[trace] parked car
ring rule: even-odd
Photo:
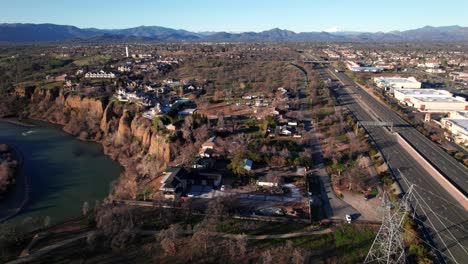
[[[364,200],[366,200],[366,201],[372,198],[373,196],[370,194],[365,194],[364,196]]]
[[[351,215],[347,214],[345,218],[348,224],[350,224],[352,220]]]
[[[220,190],[221,191],[225,191],[225,185],[221,185]]]

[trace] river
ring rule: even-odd
[[[80,215],[83,203],[88,200],[89,205],[93,206],[96,200],[101,200],[109,193],[110,183],[118,177],[122,169],[118,163],[105,156],[101,147],[98,143],[85,142],[78,140],[62,131],[61,127],[40,122],[34,122],[35,127],[25,127],[0,121],[0,143],[5,143],[11,145],[21,154],[23,163],[17,174],[17,183],[5,199],[0,201],[0,220],[13,212],[21,205],[28,191],[28,200],[21,212],[8,221],[18,221],[27,217],[38,218],[50,217],[51,222],[55,222]]]

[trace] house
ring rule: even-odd
[[[132,68],[128,66],[119,66],[118,69],[119,72],[131,72],[132,70]]]
[[[142,116],[148,119],[152,120],[155,116],[160,114],[162,111],[159,103],[157,103],[156,106],[153,107],[148,110],[148,111],[143,113]]]
[[[213,168],[214,164],[214,160],[209,158],[197,158],[192,165],[192,168],[197,168],[195,169],[204,168]]]
[[[281,178],[276,176],[269,175],[260,177],[259,178],[257,181],[257,185],[259,186],[272,187],[276,187],[280,186],[281,182]]]
[[[208,158],[212,157],[213,153],[214,155],[214,150],[211,148],[202,148],[199,153],[200,157],[204,158]]]
[[[194,108],[188,108],[184,109],[178,112],[179,115],[184,116],[189,115],[193,115],[196,111],[198,109]]]
[[[222,174],[206,169],[183,168],[177,167],[170,167],[164,172],[162,177],[160,191],[162,191],[166,199],[173,199],[182,195],[188,192],[192,187],[199,186],[204,186],[214,188],[221,186]]]
[[[116,94],[114,96],[121,102],[128,102],[129,100],[127,93],[127,91],[123,88],[119,88],[118,90],[117,88]]]
[[[216,136],[212,136],[214,137],[209,138],[207,141],[202,144],[202,148],[205,149],[212,149],[216,146],[215,145]]]
[[[187,183],[184,178],[187,172],[184,168],[172,167],[167,169],[163,173],[163,177],[161,181],[162,184],[159,191],[162,191],[165,198],[168,199],[175,199],[177,195],[181,193],[187,189]]]
[[[305,176],[307,173],[307,168],[305,167],[299,166],[301,167],[297,167],[296,170],[296,175],[301,176]]]
[[[202,145],[199,152],[200,157],[204,158],[208,158],[212,157],[215,152],[214,147],[215,149],[215,143],[216,137],[214,136],[210,138],[205,142]]]
[[[251,171],[252,170],[253,162],[252,160],[246,159],[244,161],[244,169],[248,171]]]
[[[284,136],[290,136],[292,135],[292,131],[290,131],[286,126],[282,128],[280,134]]]
[[[168,124],[170,125],[166,125],[166,129],[170,131],[176,131],[176,127],[172,124]]]
[[[102,70],[101,70],[97,72],[88,72],[85,74],[85,78],[94,79],[111,79],[116,77],[116,75],[114,73],[110,72],[108,73]]]

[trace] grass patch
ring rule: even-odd
[[[261,248],[269,248],[284,245],[287,241],[291,241],[295,247],[300,247],[312,249],[316,250],[319,249],[324,250],[324,251],[328,249],[333,248],[333,234],[324,234],[322,235],[312,235],[292,238],[286,239],[273,239],[257,240],[253,240],[249,243],[251,246],[255,246]]]
[[[219,223],[216,229],[218,232],[234,234],[259,235],[284,234],[296,232],[301,232],[306,230],[310,226],[309,224],[295,223],[273,223],[258,221],[249,221],[238,219],[230,219]]]
[[[346,134],[342,134],[342,135],[336,137],[336,140],[343,143],[348,141],[348,136],[347,138]]]
[[[322,108],[319,113],[322,118],[330,115],[334,114],[335,112],[334,108],[330,107],[325,107],[327,108]]]
[[[62,86],[62,82],[48,82],[50,83],[46,83],[42,85],[41,84],[41,88],[46,89],[51,89],[56,87],[60,87]]]
[[[73,61],[74,64],[78,66],[84,66],[102,63],[104,63],[111,59],[111,56],[107,55],[94,55],[96,56],[83,57]]]
[[[371,246],[375,236],[375,232],[367,227],[355,226],[357,225],[342,224],[334,233],[334,239],[337,252],[342,252],[342,256],[340,258],[340,263],[361,263],[364,259],[367,253]]]

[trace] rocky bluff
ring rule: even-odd
[[[3,112],[0,108],[0,116],[18,116],[41,120],[62,125],[64,131],[83,140],[93,141],[101,143],[106,154],[119,161],[125,169],[114,189],[114,194],[123,198],[129,198],[134,197],[140,188],[139,184],[143,179],[155,176],[170,160],[170,149],[168,136],[154,130],[151,121],[143,117],[136,111],[116,102],[110,102],[106,99],[85,97],[71,93],[66,93],[62,89],[16,88],[13,96],[17,100],[6,102],[14,105],[5,108],[9,111]],[[12,114],[12,108],[16,109]],[[18,104],[19,100],[23,104]]]

